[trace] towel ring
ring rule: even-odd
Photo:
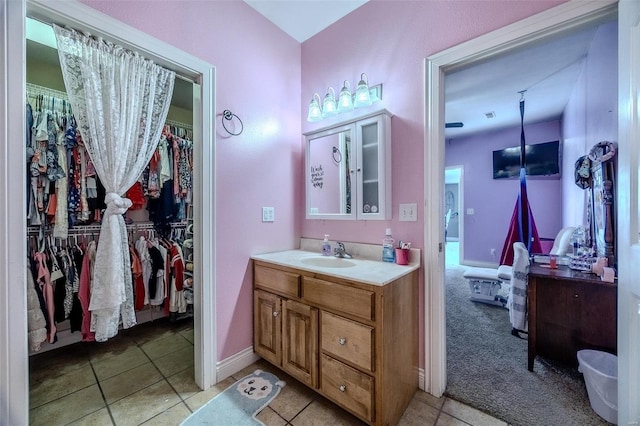
[[[342,154],[340,150],[336,147],[334,147],[336,146],[332,147],[332,156],[335,163],[340,163],[342,160]]]
[[[243,125],[242,121],[237,115],[233,113],[229,110],[224,110],[222,114],[222,125],[226,132],[234,136],[240,135],[243,131]],[[229,130],[226,125],[225,120],[232,122],[230,121],[232,121],[234,117],[239,121],[240,125],[240,129],[239,131],[235,133]]]

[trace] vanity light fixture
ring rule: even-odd
[[[334,89],[331,87],[329,87],[325,96],[323,103],[322,114],[322,118],[330,117],[338,114],[338,108],[336,102]]]
[[[323,118],[321,109],[320,104],[320,96],[315,92],[309,105],[309,108],[307,120],[310,122],[315,122],[319,121]]]
[[[356,108],[370,106],[372,103],[371,95],[369,91],[368,79],[365,73],[361,73],[361,78],[357,86],[356,91],[354,103],[354,107]]]
[[[354,109],[353,100],[353,95],[352,95],[349,82],[346,79],[342,88],[339,94],[338,107],[338,112],[340,113],[352,111]]]
[[[352,93],[349,82],[345,80],[337,101],[335,97],[335,92],[333,88],[329,86],[323,102],[317,92],[314,94],[310,103],[308,112],[307,121],[311,122],[315,122],[343,113],[352,111],[355,108],[365,107],[382,100],[382,83],[370,87],[368,84],[368,78],[366,74],[362,72],[355,94]]]

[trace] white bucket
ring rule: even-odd
[[[579,371],[583,374],[591,406],[598,415],[610,423],[617,424],[617,405],[618,401],[617,384],[618,379],[617,368],[617,356],[606,352],[586,349],[578,351],[577,356],[579,363]]]

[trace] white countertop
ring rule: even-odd
[[[253,255],[252,259],[268,262],[278,265],[345,279],[357,281],[372,285],[383,286],[420,268],[420,255],[419,250],[413,248],[409,265],[398,265],[394,263],[359,258],[345,259],[335,258],[338,262],[342,260],[350,263],[345,263],[349,267],[327,267],[304,263],[313,258],[320,258],[319,263],[324,258],[331,263],[333,256],[322,256],[318,251],[292,250]]]

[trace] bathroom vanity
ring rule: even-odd
[[[321,256],[315,252],[293,250],[252,256],[254,277],[254,349],[257,354],[369,424],[374,425],[396,424],[412,399],[418,386],[418,284],[419,250],[408,266],[363,259],[345,259]]]

